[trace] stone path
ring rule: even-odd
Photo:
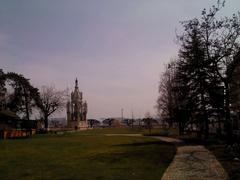
[[[172,162],[163,175],[162,180],[227,180],[228,176],[224,169],[212,153],[203,146],[199,145],[185,145],[181,140],[173,138],[157,136],[150,136],[153,138],[163,141],[176,144],[177,146],[177,151],[175,156]],[[123,136],[142,136],[139,134],[107,134],[110,136],[120,135]]]
[[[173,138],[160,136],[148,136],[150,137],[161,140],[162,141],[163,141],[176,144],[177,145],[183,143],[183,141],[182,140]]]
[[[177,146],[177,152],[174,158],[174,159],[163,175],[162,180],[225,180],[229,179],[227,174],[221,165],[217,160],[214,155],[203,146],[199,145],[190,146],[186,145],[180,145],[182,146]],[[170,142],[174,143],[178,145],[182,144],[181,140],[176,139],[172,138],[162,137],[154,137],[163,141]]]

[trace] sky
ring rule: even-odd
[[[78,78],[79,86],[89,107],[88,118],[120,117],[122,107],[124,111],[124,117],[131,117],[133,112],[135,118],[143,117],[149,111],[153,116],[157,113],[154,108],[158,95],[158,84],[165,65],[171,59],[177,56],[179,46],[176,42],[176,33],[181,33],[180,21],[188,20],[200,16],[203,8],[208,8],[215,4],[218,0],[203,0],[199,1],[189,0],[40,0],[17,0],[5,1],[1,0],[0,5],[0,67],[6,72],[16,72],[24,75],[35,86],[39,88],[44,85],[54,85],[58,90],[68,89],[73,90],[76,77]],[[240,10],[240,0],[227,0],[224,7],[221,11],[220,16],[230,16]],[[56,116],[65,116],[65,111]]]

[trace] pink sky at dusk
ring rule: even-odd
[[[208,8],[212,5],[216,4],[217,0],[204,0],[200,1],[184,0],[88,0],[49,0],[26,0],[20,1],[0,1],[0,67],[6,72],[14,71],[21,74],[30,79],[32,84],[38,87],[45,85],[54,85],[59,89],[73,89],[75,78],[78,77],[79,87],[88,103],[89,107],[88,118],[115,117],[121,116],[121,108],[124,108],[124,117],[131,117],[132,110],[135,117],[142,117],[148,111],[155,116],[155,106],[158,95],[158,84],[164,65],[172,58],[176,57],[178,52],[178,46],[175,41],[176,31],[180,33],[181,29],[180,21],[191,19],[195,17],[200,17],[202,8]],[[229,16],[239,10],[240,0],[227,0],[225,6],[220,15]],[[64,112],[55,116],[65,116]]]

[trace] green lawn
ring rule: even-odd
[[[38,135],[29,139],[7,140],[0,140],[0,179],[82,179],[115,179],[113,180],[122,179],[160,179],[163,173],[173,158],[176,150],[174,146],[146,137],[131,137],[115,136],[109,137],[103,135],[104,133],[99,130],[94,130],[77,133],[70,133],[59,135]]]
[[[90,135],[109,134],[140,134],[149,135],[149,130],[144,128],[139,128],[135,127],[133,128],[105,128],[90,130],[77,132],[79,133],[77,134]],[[178,134],[178,129],[168,129],[155,128],[151,129],[151,135],[170,136],[177,136]]]

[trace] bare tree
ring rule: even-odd
[[[233,14],[231,18],[226,17],[221,19],[217,19],[216,15],[220,9],[224,6],[224,1],[221,3],[219,0],[217,6],[213,6],[209,11],[203,10],[202,15],[202,20],[199,27],[202,33],[202,38],[205,43],[205,50],[207,55],[206,58],[211,62],[216,74],[223,84],[224,88],[224,99],[225,121],[225,130],[230,140],[232,135],[230,112],[230,100],[229,83],[231,79],[231,75],[235,68],[228,69],[228,66],[233,63],[234,58],[238,52],[240,47],[240,12]]]
[[[150,113],[151,112],[146,112],[145,117],[143,120],[145,124],[147,129],[149,130],[149,134],[151,134],[152,125],[153,121],[153,119]]]
[[[169,127],[170,125],[171,127],[174,120],[174,110],[176,106],[176,103],[174,89],[174,84],[176,64],[176,60],[171,60],[171,62],[169,62],[165,68],[165,70],[161,77],[159,85],[159,96],[157,100],[157,104],[156,107],[158,115],[162,120],[162,122],[163,124],[168,123]]]
[[[181,119],[186,119],[186,122],[189,122],[194,123],[204,134],[205,138],[208,138],[209,130],[210,117],[219,116],[225,116],[225,129],[228,139],[231,139],[232,133],[231,113],[230,90],[230,84],[232,76],[238,62],[237,58],[235,62],[234,59],[238,56],[240,45],[240,12],[229,17],[220,18],[216,15],[224,6],[225,1],[218,0],[218,3],[207,11],[205,8],[202,12],[202,17],[198,19],[196,18],[180,23],[183,25],[184,31],[182,35],[177,37],[181,46],[179,51],[178,68],[176,75],[176,79],[179,79],[177,83],[178,85],[176,89],[179,98],[178,112],[187,118],[183,118],[179,115],[176,115]],[[183,126],[188,126],[188,123],[187,123]]]
[[[48,126],[48,121],[49,116],[58,111],[62,111],[64,109],[65,105],[66,95],[66,91],[64,90],[65,91],[56,90],[54,86],[42,86],[41,90],[40,91],[40,99],[39,106],[40,112],[44,120],[45,127],[47,130]]]

